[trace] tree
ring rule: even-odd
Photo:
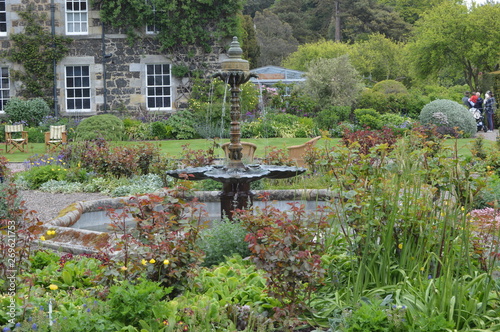
[[[344,55],[337,58],[329,59],[319,59],[312,61],[306,74],[306,80],[302,92],[310,96],[322,107],[327,107],[331,105],[338,106],[351,106],[355,103],[356,99],[363,87],[359,74],[349,61],[349,56]]]
[[[421,0],[417,1],[413,0],[380,0],[381,3],[389,6],[395,9],[405,21],[411,24],[413,24],[421,17],[423,13],[430,10],[434,7],[442,3],[447,0]]]
[[[500,10],[500,4],[489,4],[469,9],[465,6],[446,2],[424,15],[416,24],[413,41],[409,45],[409,52],[413,65],[413,70],[419,78],[437,78],[444,72],[461,71],[470,90],[477,90],[480,86],[482,73],[491,72],[498,69],[500,62]]]
[[[404,52],[404,45],[390,39],[379,33],[368,36],[366,40],[356,42],[351,48],[350,54],[354,67],[366,78],[375,83],[383,80],[394,79],[401,80],[407,76]]]
[[[345,43],[337,43],[330,40],[322,40],[317,42],[300,45],[297,50],[297,51],[291,54],[283,61],[283,65],[288,68],[303,71],[307,70],[309,63],[314,60],[322,58],[327,59],[336,58],[346,54],[350,54],[351,50],[351,46]]]
[[[260,56],[260,50],[257,39],[256,32],[254,26],[253,21],[251,17],[247,15],[242,15],[241,22],[242,20],[242,30],[243,28],[242,39],[241,37],[240,42],[243,52],[243,58],[249,61],[251,69],[257,67],[257,62]]]
[[[259,66],[270,65],[280,65],[285,57],[297,50],[298,44],[297,40],[292,36],[292,29],[289,24],[281,22],[277,16],[266,9],[263,13],[258,12],[255,14],[254,23],[256,27],[258,41],[261,54],[258,63]]]
[[[402,41],[406,39],[410,31],[410,25],[403,20],[399,14],[390,7],[380,3],[375,0],[338,0],[340,3],[340,13],[339,17],[345,17],[340,25],[342,32],[342,41],[354,41],[366,38],[366,36],[375,33],[379,33],[393,40]]]

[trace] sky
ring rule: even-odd
[[[466,0],[467,5],[468,4],[470,4],[474,1],[477,4],[483,4],[487,2],[487,0]],[[495,0],[492,2],[499,3],[500,3],[500,0]]]

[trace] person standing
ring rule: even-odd
[[[486,113],[488,129],[488,132],[492,132],[494,130],[494,126],[493,119],[496,108],[496,101],[491,91],[487,91],[485,95],[484,105],[484,109]]]
[[[462,101],[463,105],[467,107],[468,109],[471,108],[471,104],[469,103],[470,93],[469,91],[466,91],[463,96]]]

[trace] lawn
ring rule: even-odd
[[[201,149],[206,150],[212,146],[213,141],[205,139],[194,139],[192,140],[175,140],[151,141],[151,143],[159,146],[161,152],[172,156],[173,157],[178,157],[182,155],[183,145],[189,144],[190,149],[195,150]],[[253,143],[257,145],[256,156],[258,158],[264,157],[269,147],[275,147],[283,149],[289,146],[298,145],[306,142],[311,138],[267,138],[265,139],[244,139],[244,141]],[[43,143],[28,143],[28,152],[24,153],[20,152],[10,153],[7,154],[2,146],[0,154],[5,156],[11,162],[22,162],[34,154],[43,155],[45,151]],[[463,139],[453,140],[449,139],[444,143],[451,148],[457,143],[458,153],[464,156],[471,156],[470,148],[475,139]],[[340,139],[322,139],[317,143],[317,147],[328,147],[339,143]],[[118,145],[130,145],[139,144],[142,142],[130,141],[117,142]],[[486,147],[492,147],[494,143],[493,141],[485,141]],[[218,153],[219,157],[223,157],[222,149],[218,149]],[[218,142],[220,145],[230,140],[225,139]]]

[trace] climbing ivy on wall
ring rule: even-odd
[[[100,15],[104,23],[124,30],[133,42],[138,36],[138,31],[144,31],[146,25],[154,25],[158,31],[156,37],[160,42],[163,51],[179,46],[184,47],[189,45],[203,47],[205,51],[209,51],[211,43],[225,37],[236,35],[239,30],[239,18],[237,14],[241,12],[243,4],[243,0],[117,0],[94,0],[93,5],[100,8]]]
[[[31,7],[26,10],[18,13],[24,24],[25,28],[23,33],[13,34],[11,37],[13,44],[8,56],[12,62],[16,62],[22,65],[22,70],[13,70],[12,75],[13,79],[22,82],[21,91],[17,94],[26,98],[31,98],[42,97],[51,105],[53,101],[51,97],[53,85],[53,60],[59,61],[67,55],[71,39],[61,36],[52,36],[50,32],[45,29],[42,24],[46,19],[46,15],[36,13]]]

